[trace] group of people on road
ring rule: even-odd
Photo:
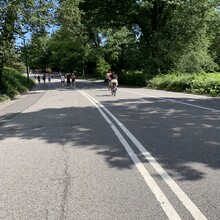
[[[66,82],[66,84],[68,88],[71,86],[75,86],[75,80],[76,78],[74,73],[67,73],[65,77],[65,74],[63,74],[60,76],[61,82],[61,87],[64,88],[65,84],[65,80]]]
[[[74,73],[67,73],[66,75],[64,74],[60,74],[61,83],[61,87],[63,87],[64,89],[65,83],[66,81],[66,85],[69,89],[70,86],[75,86],[75,80],[76,78]],[[51,77],[52,79],[53,74],[47,74],[46,76],[45,72],[41,77],[41,75],[37,75],[37,77],[35,75],[36,80],[37,79],[38,83],[41,83],[41,78],[45,84],[46,83],[46,79],[48,79],[48,82],[51,82]]]
[[[48,74],[48,76],[44,73],[42,77],[43,82],[46,83],[46,77],[48,80],[48,82],[52,82],[51,81],[52,74]],[[42,82],[41,81],[41,78],[39,74],[37,77],[38,83]]]
[[[74,88],[76,79],[75,73],[71,73],[63,74],[65,73],[61,74],[60,73],[61,87],[64,88],[65,86],[65,81],[68,89],[70,86],[73,86]],[[118,78],[117,74],[109,69],[106,75],[106,79],[108,83],[108,90],[111,90],[113,84],[115,84],[117,88],[118,84]],[[51,78],[53,75],[54,74],[50,74],[46,75],[45,72],[42,77],[43,82],[46,83],[46,77],[48,80],[48,82],[51,82]],[[36,74],[35,77],[37,78],[38,82],[39,84],[41,81],[41,76],[39,75],[36,77]]]

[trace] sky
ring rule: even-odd
[[[16,38],[15,45],[19,47],[24,45],[24,39],[25,37],[25,41],[27,44],[29,40],[30,42],[31,36],[31,32],[29,33],[27,33],[22,36],[17,35]],[[54,26],[52,26],[46,30],[50,33],[48,34],[52,34],[54,31],[58,30],[58,27]]]

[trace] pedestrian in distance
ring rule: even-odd
[[[38,74],[37,78],[39,84],[40,82],[40,76]]]
[[[64,74],[62,74],[61,77],[61,87],[64,88],[65,78]]]
[[[72,86],[75,86],[75,74],[73,73],[71,74]]]
[[[46,74],[43,74],[43,78],[44,84],[46,79]]]
[[[48,77],[48,82],[51,82],[51,74],[49,74]]]
[[[70,85],[70,79],[71,77],[69,73],[67,75],[67,86],[69,89]]]

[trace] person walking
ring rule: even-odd
[[[51,82],[51,74],[49,74],[48,77],[48,82]]]
[[[67,86],[69,89],[70,85],[70,79],[71,77],[69,73],[67,75]]]
[[[46,74],[43,74],[43,78],[44,84],[46,79]]]
[[[75,73],[71,74],[72,86],[75,86],[75,74],[73,74]]]
[[[37,76],[38,83],[40,83],[40,75]]]
[[[64,74],[62,74],[61,77],[61,87],[64,88],[65,78]]]

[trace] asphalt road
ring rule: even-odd
[[[205,219],[214,220],[220,220],[220,99],[203,96],[136,88],[119,87],[116,97],[111,96],[106,85],[100,81],[77,80],[75,88],[61,88],[59,79],[53,79],[51,83],[38,84],[33,91],[12,101],[0,104],[0,219],[7,220],[114,220],[137,220],[179,220],[201,220]]]

